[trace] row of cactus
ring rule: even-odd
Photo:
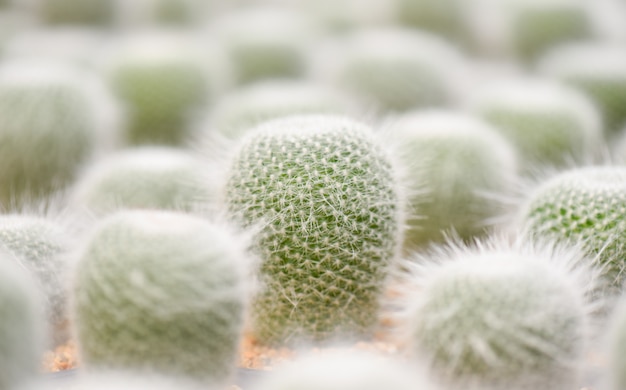
[[[304,1],[235,11],[229,2],[190,0],[90,0],[77,3],[65,0],[0,0],[16,25],[0,25],[0,202],[5,213],[0,219],[0,331],[0,389],[16,389],[35,378],[40,352],[75,337],[87,375],[71,383],[75,388],[218,388],[232,382],[243,332],[262,345],[300,349],[373,339],[385,330],[382,318],[392,309],[397,332],[388,332],[406,352],[406,360],[332,352],[302,359],[250,386],[257,389],[477,389],[573,389],[583,384],[588,355],[599,351],[608,357],[606,380],[610,389],[623,390],[625,308],[613,309],[624,284],[624,166],[593,166],[607,156],[607,141],[620,140],[611,152],[619,162],[626,144],[623,64],[626,51],[617,32],[598,24],[597,13],[620,9],[615,0],[603,0],[594,5],[574,0],[445,0],[343,1]],[[491,80],[495,68],[481,66],[466,54],[511,58],[519,63]],[[178,31],[127,32],[131,22],[154,27],[159,22],[178,24]],[[50,25],[95,24],[99,30],[52,30]],[[598,348],[600,335],[608,330],[610,348]],[[562,44],[582,38],[597,39],[597,43]],[[30,208],[53,196],[52,207]]]

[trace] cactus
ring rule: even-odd
[[[260,280],[263,287],[252,304],[252,331],[260,342],[268,344],[293,344],[301,342],[323,342],[338,336],[356,337],[369,335],[377,323],[378,301],[388,269],[394,260],[402,238],[402,195],[397,182],[394,166],[387,153],[377,145],[377,141],[369,128],[350,119],[336,116],[303,115],[274,120],[261,125],[244,137],[232,161],[227,177],[225,200],[230,214],[243,226],[257,229],[255,240],[257,251],[261,259]]]
[[[414,372],[413,368],[400,361],[388,357],[366,352],[357,353],[353,351],[349,352],[342,350],[332,350],[302,356],[270,373],[252,389],[257,390],[290,390],[294,389],[305,390],[377,390],[384,389],[407,390],[418,389],[427,390],[433,387]]]
[[[219,78],[227,78],[225,73],[221,72],[222,65],[218,50],[214,50],[213,57],[208,54],[209,50],[181,36],[166,33],[141,35],[130,38],[111,53],[110,58],[105,68],[106,77],[118,97],[126,104],[129,117],[126,132],[126,142],[131,145],[148,144],[182,145],[189,138],[194,114],[210,101],[221,87]]]
[[[71,195],[73,205],[86,208],[100,215],[106,214],[121,208],[150,208],[191,211],[195,205],[206,204],[212,200],[214,191],[205,176],[204,165],[201,161],[185,151],[161,147],[143,147],[125,151],[112,155],[89,168],[75,186]]]
[[[96,145],[109,136],[101,132],[103,125],[107,125],[110,118],[103,116],[106,96],[92,87],[96,85],[88,76],[75,68],[45,61],[24,60],[4,63],[0,68],[0,202],[5,206],[22,204],[27,197],[31,200],[41,198],[58,189],[73,180],[77,167],[93,155]],[[108,134],[114,134],[115,128],[107,128]]]
[[[22,385],[36,378],[43,349],[43,314],[37,287],[32,277],[13,260],[11,256],[3,253],[0,257],[0,273],[1,277],[0,286],[0,325],[0,389],[18,389]]]
[[[78,2],[71,0],[35,0],[36,12],[41,20],[45,23],[53,25],[66,24],[92,25],[97,26],[110,25],[114,22],[116,14],[116,0],[82,0]]]
[[[347,99],[334,90],[313,84],[300,81],[276,80],[258,83],[236,91],[222,98],[215,106],[210,117],[210,128],[214,128],[227,137],[232,138],[239,137],[247,130],[264,121],[289,115],[313,113],[326,113],[347,114],[351,109]]]
[[[626,206],[626,168],[606,166],[578,168],[563,172],[542,183],[528,197],[524,205],[520,207],[518,226],[521,230],[538,237],[547,237],[565,243],[583,243],[585,250],[604,268],[604,274],[614,289],[620,289],[624,279],[626,244],[624,240],[626,233],[626,222],[623,217]]]
[[[452,389],[499,389],[526,390],[535,388],[564,389],[576,388],[579,368],[589,336],[591,305],[589,295],[595,289],[593,269],[588,268],[582,251],[555,245],[528,244],[521,241],[511,244],[495,240],[472,248],[455,245],[437,248],[413,258],[406,296],[404,334],[415,357],[427,363],[433,379]]]
[[[521,79],[496,84],[475,95],[470,103],[471,111],[480,116],[490,123],[517,148],[523,158],[526,171],[541,165],[563,166],[574,161],[584,161],[599,155],[603,141],[603,133],[601,116],[591,101],[581,92],[562,84],[539,80]]]
[[[462,73],[463,66],[458,53],[444,41],[436,37],[410,30],[394,29],[383,29],[379,30],[367,30],[355,33],[320,50],[319,55],[319,77],[328,79],[331,83],[341,86],[351,93],[365,105],[377,110],[401,112],[422,107],[441,106],[451,102],[457,93],[456,89],[460,82],[456,78],[457,74]],[[336,59],[329,62],[329,58]]]
[[[612,46],[608,44],[601,45],[595,44],[573,44],[560,47],[550,52],[542,58],[538,66],[540,73],[562,81],[579,89],[588,95],[602,112],[606,130],[610,133],[617,131],[626,125],[626,76],[626,51],[623,47],[616,45]]]
[[[500,211],[492,196],[505,194],[512,189],[513,179],[517,174],[517,156],[513,147],[488,124],[468,116],[446,111],[413,112],[399,118],[397,124],[390,127],[388,139],[395,144],[399,144],[400,154],[406,168],[406,180],[413,192],[410,201],[413,212],[408,222],[410,228],[407,232],[405,246],[408,250],[433,242],[442,241],[451,229],[461,238],[466,240],[485,233],[487,225],[486,220],[493,217]]]
[[[202,383],[227,381],[233,372],[242,330],[246,292],[244,288],[244,262],[247,258],[238,240],[221,226],[196,217],[164,211],[123,211],[102,220],[80,254],[74,275],[73,292],[73,309],[80,353],[86,367],[94,369],[118,369],[178,376],[187,376]]]
[[[70,241],[68,233],[58,224],[46,218],[15,214],[0,216],[0,247],[4,252],[13,256],[21,266],[32,274],[43,296],[46,313],[50,327],[50,333],[54,345],[67,341],[68,336],[66,328],[67,315],[66,306],[67,296],[65,282],[66,282],[67,262],[64,256],[70,248]]]
[[[449,39],[454,39],[458,41],[463,41],[467,35],[464,17],[465,11],[464,7],[465,0],[395,0],[397,11],[397,17],[402,24],[416,28],[432,32],[443,36]]]

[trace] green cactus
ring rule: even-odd
[[[388,139],[399,146],[401,158],[407,168],[406,179],[413,193],[409,200],[413,211],[408,220],[409,229],[406,236],[405,247],[409,250],[442,240],[453,230],[462,239],[469,240],[486,232],[487,220],[497,215],[500,210],[492,195],[503,195],[511,190],[517,173],[517,155],[510,143],[498,134],[496,130],[484,122],[465,115],[447,111],[424,111],[411,113],[399,118],[397,124],[390,128]]]
[[[445,42],[436,37],[408,30],[368,30],[355,33],[336,44],[335,52],[328,53],[324,52],[320,53],[321,61],[328,62],[328,58],[337,58],[336,65],[326,67],[320,72],[326,72],[320,77],[325,77],[350,92],[365,105],[377,110],[401,112],[422,107],[439,106],[452,102],[455,94],[456,75],[463,68],[458,53]]]
[[[13,256],[21,266],[32,274],[42,294],[48,319],[53,345],[67,341],[69,336],[66,329],[67,313],[66,306],[67,294],[65,285],[68,265],[64,256],[70,248],[70,241],[68,233],[58,224],[46,218],[15,214],[0,216],[0,246],[1,250]]]
[[[205,204],[212,200],[214,191],[211,187],[204,171],[204,165],[201,160],[182,150],[159,147],[143,147],[114,154],[92,166],[77,183],[72,192],[72,204],[89,209],[99,215],[106,214],[121,208],[149,208],[191,211],[196,205]]]
[[[392,263],[401,242],[402,203],[394,168],[387,153],[379,147],[370,129],[350,119],[333,116],[304,115],[274,120],[261,125],[252,131],[243,139],[227,173],[226,200],[228,211],[241,225],[258,229],[255,240],[258,253],[261,257],[260,280],[263,287],[252,304],[252,329],[258,340],[268,344],[288,344],[309,341],[325,341],[339,335],[353,337],[368,336],[377,323],[378,301],[388,269]]]
[[[193,216],[162,211],[124,211],[111,216],[101,222],[79,256],[73,283],[73,311],[81,356],[86,367],[94,369],[118,369],[189,377],[201,382],[226,382],[233,373],[243,324],[245,302],[247,293],[244,287],[244,263],[247,257],[236,238],[222,227]]]
[[[91,79],[76,69],[46,62],[30,60],[5,63],[0,68],[0,201],[5,207],[23,204],[25,200],[31,200],[41,198],[69,183],[74,177],[78,166],[91,157],[101,134],[100,99],[88,86]],[[106,129],[112,134],[115,129]]]
[[[340,350],[332,350],[297,357],[294,361],[282,366],[271,372],[254,386],[252,390],[290,390],[294,389],[303,390],[378,390],[382,389],[411,390],[417,389],[428,390],[433,387],[424,379],[415,374],[413,368],[388,356],[381,356],[371,353]]]
[[[334,90],[310,83],[299,81],[276,80],[258,83],[235,91],[219,100],[213,109],[210,119],[210,127],[230,138],[240,137],[244,132],[265,121],[288,115],[314,113],[326,113],[347,114],[351,109],[347,99]]]
[[[552,82],[528,79],[523,79],[497,84],[487,88],[475,96],[470,104],[472,111],[490,123],[517,148],[524,161],[524,170],[528,171],[541,165],[564,166],[574,161],[582,162],[599,155],[603,141],[603,133],[601,117],[593,103],[582,93],[567,86]]]
[[[551,245],[518,244],[486,243],[473,248],[458,246],[438,248],[426,254],[417,255],[410,264],[412,272],[407,290],[414,291],[406,295],[406,319],[404,333],[414,355],[428,364],[432,377],[454,389],[501,389],[524,390],[538,388],[561,390],[577,388],[578,369],[583,357],[588,337],[591,307],[587,295],[593,288],[593,272],[584,265],[588,260],[577,250]]]
[[[562,81],[579,89],[588,95],[601,111],[608,134],[618,131],[626,124],[626,76],[626,51],[620,46],[615,46],[591,44],[572,44],[560,47],[548,53],[541,61],[538,66],[541,73]]]
[[[79,1],[71,0],[36,0],[36,11],[39,17],[44,23],[54,25],[62,24],[81,25],[93,25],[97,26],[110,25],[114,22],[116,14],[116,0],[83,0]]]
[[[606,388],[612,390],[620,390],[626,388],[626,299],[623,294],[620,302],[614,310],[610,323],[608,334],[606,341],[605,351],[608,362],[606,366],[606,373],[608,385]]]
[[[439,34],[449,39],[453,39],[459,41],[463,41],[467,35],[466,22],[464,19],[464,0],[394,0],[397,4],[397,18],[405,25]]]
[[[12,259],[10,255],[2,254],[0,258],[0,273],[1,277],[0,286],[0,331],[0,389],[16,389],[25,383],[35,380],[38,372],[43,346],[44,333],[42,324],[44,323],[40,298],[36,284],[29,274]]]
[[[626,168],[605,166],[579,168],[563,172],[542,183],[528,197],[527,201],[520,209],[518,227],[534,236],[550,238],[560,242],[575,243],[582,243],[590,256],[594,256],[604,270],[604,274],[614,289],[620,289],[624,279],[626,244],[624,240],[626,233],[626,221],[623,216],[626,209]]]

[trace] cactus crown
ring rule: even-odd
[[[401,223],[402,203],[392,163],[387,153],[378,146],[370,129],[347,118],[310,115],[274,120],[261,125],[246,136],[232,161],[226,184],[226,199],[228,210],[243,226],[261,226],[256,239],[257,249],[262,259],[261,278],[264,288],[253,304],[254,330],[258,338],[267,343],[286,343],[307,340],[323,341],[343,333],[352,336],[369,334],[377,321],[378,299],[390,263],[396,254],[402,237]]]
[[[595,258],[604,269],[604,273],[614,288],[619,288],[624,280],[623,276],[625,267],[624,256],[626,249],[623,238],[626,233],[626,222],[623,217],[626,207],[626,169],[619,167],[586,167],[563,172],[540,185],[529,197],[525,205],[521,207],[519,221],[520,228],[537,237],[549,237],[561,242],[582,243],[586,251]]]
[[[222,227],[189,215],[160,211],[125,211],[112,215],[102,221],[80,255],[75,274],[73,288],[75,321],[80,349],[86,366],[110,369],[127,369],[184,376],[207,382],[220,382],[228,380],[233,370],[242,327],[247,292],[244,287],[244,262],[247,258],[237,240]]]
[[[456,245],[436,249],[430,253],[417,255],[410,266],[412,271],[408,284],[414,291],[406,296],[407,318],[404,331],[411,343],[413,352],[428,364],[437,380],[462,388],[496,389],[506,384],[507,388],[528,390],[537,386],[555,389],[572,388],[585,347],[590,325],[589,315],[591,308],[589,296],[595,286],[592,282],[595,274],[588,269],[581,251],[553,245],[536,245],[524,244],[520,241],[514,245],[498,243],[479,244],[475,249]]]

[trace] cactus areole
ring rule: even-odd
[[[388,268],[398,249],[401,240],[399,195],[392,163],[386,153],[375,144],[373,132],[365,126],[346,118],[331,116],[304,115],[270,121],[254,129],[243,141],[234,158],[226,184],[226,201],[229,212],[244,226],[257,228],[255,243],[262,262],[260,269],[262,287],[252,305],[252,327],[259,341],[271,344],[324,341],[337,337],[358,337],[368,335],[376,324],[379,297]]]

